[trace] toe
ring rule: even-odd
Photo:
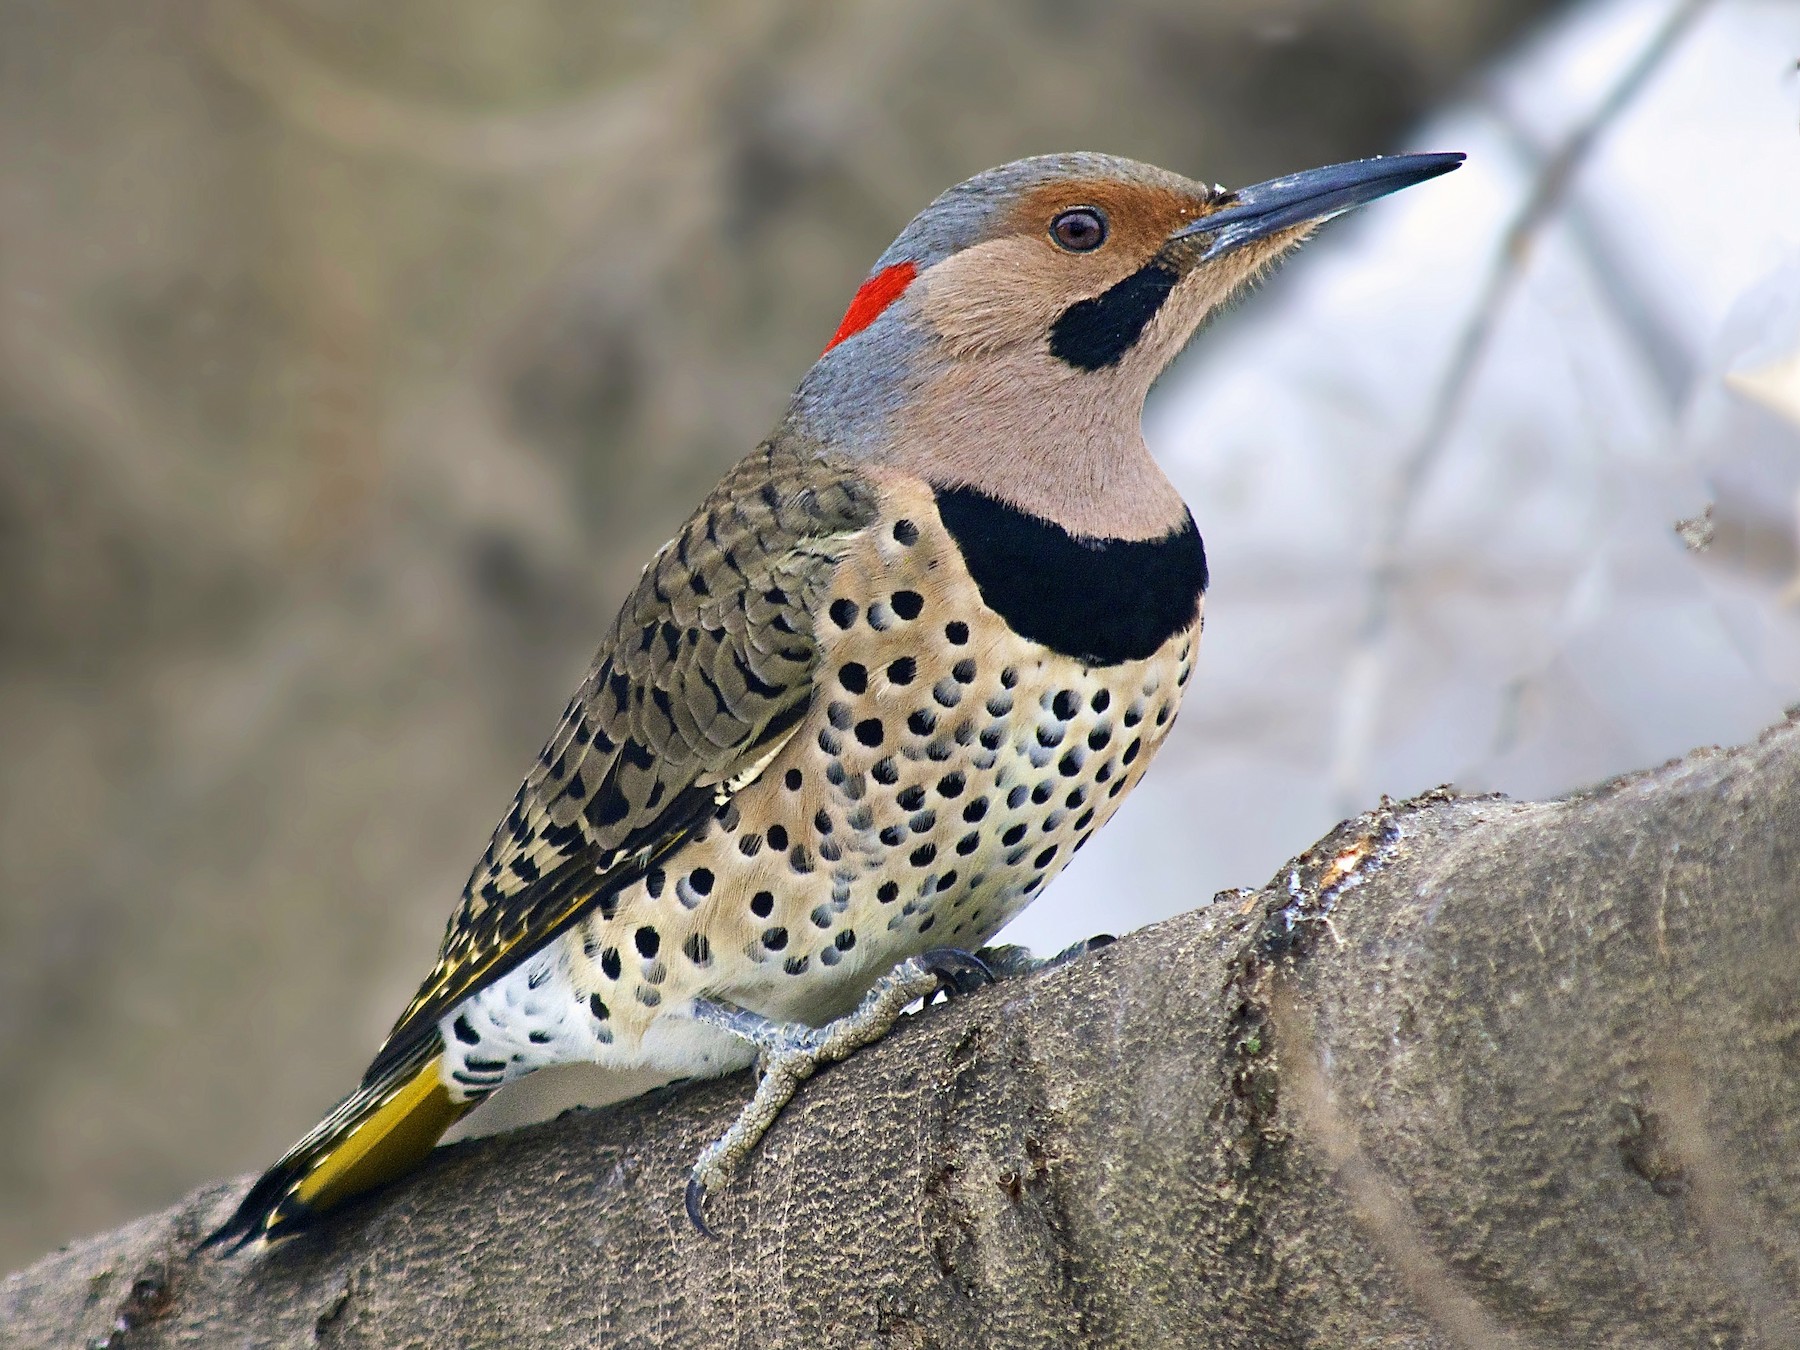
[[[938,977],[938,990],[947,996],[970,993],[996,981],[993,972],[980,957],[966,950],[945,947],[928,949],[917,958],[923,968]]]

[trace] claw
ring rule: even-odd
[[[1054,969],[1113,944],[1117,939],[1111,934],[1099,934],[1074,943],[1052,956],[1037,958],[1025,947],[1010,944],[983,948],[976,955],[1000,981]]]
[[[698,1232],[708,1239],[717,1240],[718,1234],[706,1224],[704,1216],[704,1207],[706,1199],[706,1190],[697,1176],[691,1175],[686,1184],[685,1201],[685,1209],[688,1217]]]
[[[943,947],[928,949],[916,958],[926,972],[936,976],[938,984],[932,996],[941,995],[947,999],[953,996],[971,993],[982,987],[995,983],[995,975],[986,963],[974,953],[958,948]]]

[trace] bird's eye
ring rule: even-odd
[[[1061,212],[1050,223],[1050,236],[1063,249],[1073,252],[1089,252],[1099,247],[1107,238],[1107,223],[1105,217],[1098,209],[1090,207],[1077,207]]]

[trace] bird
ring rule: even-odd
[[[1194,515],[1146,448],[1140,417],[1151,385],[1207,319],[1329,217],[1457,168],[1461,153],[1393,155],[1311,169],[1233,191],[1123,158],[1084,151],[1022,159],[978,174],[932,200],[877,260],[771,434],[727,475],[646,566],[468,880],[433,967],[351,1094],[256,1181],[203,1247],[279,1242],[420,1163],[449,1126],[496,1091],[540,1067],[576,1061],[697,1078],[761,1064],[753,1100],[689,1174],[685,1206],[703,1233],[704,1208],[813,1070],[880,1037],[910,1003],[1032,964],[982,947],[1048,885],[1140,780],[1169,732],[1195,667],[1209,567]]]

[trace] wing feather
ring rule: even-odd
[[[811,701],[817,653],[812,629],[845,544],[876,515],[875,488],[851,469],[771,442],[735,468],[647,568],[464,888],[434,969],[396,1024],[367,1073],[374,1078],[415,1053],[455,1004],[537,951],[597,906],[602,909],[701,826],[757,775],[792,734]]]

